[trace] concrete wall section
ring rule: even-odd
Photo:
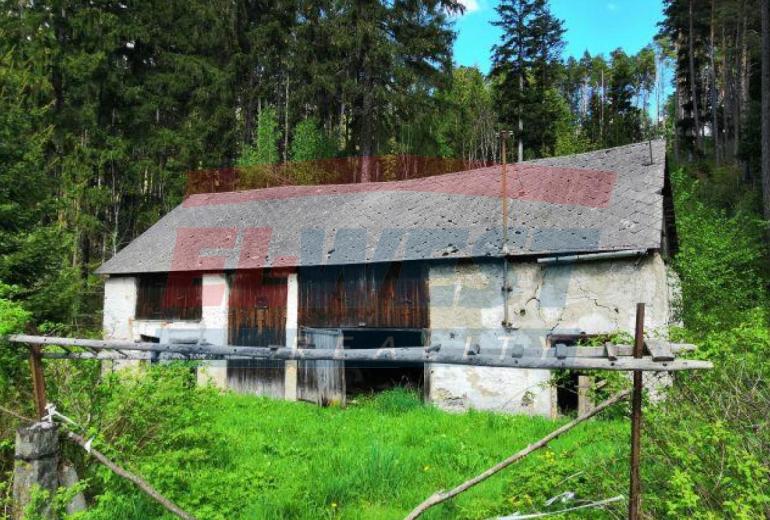
[[[647,303],[645,326],[649,334],[664,331],[669,321],[670,307],[665,265],[657,253],[639,259],[621,259],[548,266],[531,261],[509,263],[509,279],[512,289],[508,301],[512,330],[503,329],[503,262],[499,260],[462,264],[445,263],[432,265],[429,273],[431,341],[442,345],[442,349],[464,349],[477,343],[486,354],[514,345],[545,347],[548,334],[596,334],[620,331],[633,332],[636,302]],[[550,371],[433,365],[430,374],[430,398],[444,409],[461,410],[472,408],[519,412],[551,416],[555,414],[555,400],[548,384]]]

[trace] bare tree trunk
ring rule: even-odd
[[[678,80],[675,83],[675,100],[676,102],[674,130],[674,157],[676,162],[681,161],[680,155],[681,151],[680,130],[678,123],[681,119],[681,89]]]
[[[710,71],[711,93],[712,132],[713,145],[714,149],[714,156],[716,165],[720,164],[720,137],[718,121],[718,114],[717,105],[718,101],[717,80],[715,56],[715,39],[714,35],[715,25],[715,18],[716,0],[712,0],[712,8],[710,28]]]
[[[742,126],[743,115],[748,110],[750,82],[750,63],[748,37],[748,18],[744,12],[741,33],[741,45],[742,47],[740,61],[740,88],[739,95],[740,101],[739,105],[740,123]],[[737,152],[739,143],[736,143],[736,154]],[[742,127],[741,132],[742,135]]]
[[[742,107],[742,102],[741,98],[743,77],[742,68],[742,53],[739,49],[742,47],[743,34],[740,23],[738,23],[736,29],[735,63],[733,73],[734,77],[732,82],[733,96],[733,115],[734,131],[733,154],[737,158],[739,148],[739,144],[742,131],[741,125],[742,117],[741,109]]]
[[[683,102],[684,97],[683,88],[683,83],[678,65],[675,74],[675,99],[676,103],[675,110],[675,128],[674,130],[675,144],[674,150],[675,154],[675,159],[678,163],[681,159],[682,144],[684,136],[682,131],[682,127],[678,122],[682,121],[684,117]],[[682,37],[680,33],[675,42],[675,53],[677,64],[682,50]]]
[[[371,85],[367,81],[363,99],[362,113],[360,116],[359,138],[361,158],[360,179],[361,183],[371,182],[372,178],[373,129],[373,105],[372,96],[370,92]]]
[[[761,68],[761,116],[762,120],[761,131],[761,166],[764,208],[764,215],[766,219],[770,219],[770,0],[761,0],[762,51]]]
[[[655,109],[656,117],[654,123],[655,128],[657,129],[660,121],[660,114],[661,116],[660,108],[661,94],[662,78],[661,69],[662,59],[656,56],[655,61],[655,104],[656,108]]]
[[[284,118],[284,137],[283,158],[283,162],[286,163],[288,158],[289,140],[289,78],[287,73],[285,81],[285,95]]]
[[[518,120],[517,162],[523,162],[523,142],[524,138],[523,133],[523,126],[522,109],[521,104],[523,97],[524,86],[523,81],[523,68],[520,61],[519,76],[519,97]],[[502,161],[507,160],[503,157],[501,157]]]
[[[254,141],[254,130],[256,125],[255,114],[255,108],[254,104],[253,93],[256,89],[256,69],[252,66],[249,73],[248,88],[248,92],[240,91],[241,99],[241,104],[244,114],[243,143],[250,144]]]
[[[694,133],[696,148],[698,154],[702,151],[700,118],[697,91],[697,80],[695,67],[694,46],[694,23],[693,19],[694,15],[693,8],[694,0],[689,0],[689,21],[688,44],[688,57],[690,82],[692,102],[692,112],[694,120]]]
[[[727,160],[728,149],[730,144],[730,139],[733,133],[731,130],[731,120],[733,112],[732,107],[732,90],[731,83],[732,77],[728,64],[732,62],[728,58],[729,53],[727,39],[724,26],[721,29],[720,45],[723,50],[721,64],[721,78],[723,105],[723,137],[721,151],[723,159]]]
[[[600,108],[600,138],[601,146],[603,147],[605,146],[604,137],[604,122],[605,100],[604,73],[604,70],[602,68],[601,73],[601,94],[600,101],[601,99]]]

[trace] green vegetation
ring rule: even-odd
[[[736,189],[737,173],[734,167],[722,167],[712,170],[706,164],[673,171],[672,178],[674,187],[678,232],[681,244],[674,266],[682,281],[682,300],[681,317],[688,328],[694,331],[709,332],[738,325],[752,319],[754,310],[768,309],[767,283],[770,267],[767,262],[767,250],[763,241],[766,225],[760,217],[761,207],[755,193],[748,187]]]
[[[459,483],[551,431],[557,424],[545,419],[487,413],[449,414],[423,404],[413,391],[395,390],[359,400],[346,409],[320,408],[308,403],[292,403],[189,387],[187,368],[152,368],[142,379],[110,379],[103,388],[109,388],[96,429],[103,433],[94,445],[140,473],[167,495],[202,519],[261,518],[350,518],[383,519],[401,518],[431,493]],[[546,510],[544,500],[570,490],[581,501],[623,494],[626,486],[623,476],[627,455],[628,424],[624,421],[602,420],[580,426],[568,436],[431,514],[427,518],[483,518],[515,511]],[[162,510],[143,494],[100,467],[91,465],[86,474],[91,484],[90,492],[98,494],[95,507],[82,519],[140,519],[160,517]],[[598,518],[596,511],[585,517]]]
[[[766,362],[770,348],[770,329],[768,325],[768,264],[762,232],[765,226],[758,219],[760,204],[756,193],[749,187],[737,189],[739,171],[729,167],[715,168],[701,164],[677,170],[672,175],[681,248],[674,263],[681,278],[682,293],[681,314],[686,328],[673,331],[674,337],[700,345],[698,357],[713,360],[715,369],[701,373],[679,375],[665,402],[648,409],[645,433],[647,447],[645,507],[657,518],[680,518],[684,516],[697,519],[738,518],[744,519],[763,518],[770,512],[770,432],[767,411],[770,406],[770,365]]]
[[[279,156],[278,147],[278,143],[280,136],[278,132],[278,122],[276,112],[273,108],[267,108],[260,113],[258,118],[256,139],[252,145],[246,145],[242,151],[241,155],[236,165],[243,167],[272,164],[278,162]]]
[[[578,59],[561,57],[565,44],[563,21],[555,18],[545,0],[503,0],[496,8],[498,19],[492,23],[503,30],[500,43],[493,48],[492,84],[497,102],[499,121],[514,132],[516,142],[522,141],[521,153],[513,157],[533,158],[621,145],[662,134],[665,126],[659,121],[651,119],[648,113],[652,94],[656,94],[656,110],[660,109],[662,84],[655,81],[658,74],[662,76],[669,65],[669,51],[658,43],[648,45],[632,56],[619,48],[611,52],[609,57],[598,55],[592,56],[587,51]]]
[[[291,145],[290,155],[292,160],[297,161],[308,161],[333,157],[335,153],[335,144],[323,133],[316,118],[308,118],[298,123],[294,130],[294,134]]]

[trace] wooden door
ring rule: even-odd
[[[238,272],[230,278],[230,291],[228,325],[229,344],[247,346],[284,346],[286,341],[286,325],[287,277],[267,270]],[[229,360],[227,367],[228,386],[238,392],[251,393],[280,398],[284,398],[284,381],[285,361],[259,360]]]
[[[314,361],[298,361],[297,388],[297,399],[313,402],[321,406],[336,405],[344,407],[346,403],[345,368],[345,362],[332,360],[318,360]],[[338,329],[321,329],[302,327],[299,348],[332,349],[343,349],[343,332]]]

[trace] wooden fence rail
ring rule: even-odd
[[[41,350],[40,356],[44,358],[69,359],[149,359],[148,353],[159,353],[159,359],[188,359],[192,360],[225,359],[308,360],[328,360],[391,363],[426,363],[530,369],[564,369],[630,371],[674,371],[708,369],[712,367],[711,363],[697,360],[675,359],[672,355],[657,361],[654,354],[660,345],[647,349],[652,355],[637,358],[631,357],[631,346],[608,344],[602,347],[567,347],[563,345],[540,349],[527,348],[489,349],[489,353],[480,349],[447,349],[440,346],[363,349],[292,349],[280,347],[254,347],[229,345],[156,343],[136,342],[117,340],[99,340],[23,335],[12,335],[8,340],[18,344],[61,347],[63,351]],[[666,344],[663,350],[674,353],[692,350],[693,346],[685,344]],[[68,347],[83,347],[91,352],[73,352]],[[113,351],[109,355],[101,351]]]

